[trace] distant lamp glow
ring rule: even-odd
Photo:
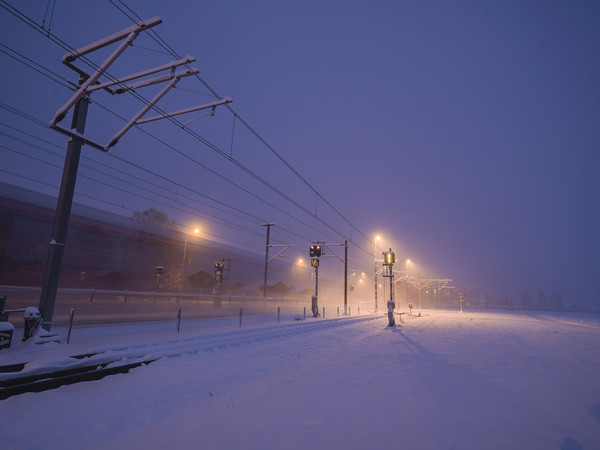
[[[195,234],[197,234],[201,231],[200,230],[199,228],[195,228],[194,231]]]

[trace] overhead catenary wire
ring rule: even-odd
[[[111,155],[124,163],[132,166],[153,176],[157,177],[174,185],[185,189],[211,201],[233,210],[248,217],[243,217],[205,203],[199,202],[184,194],[179,193],[176,189],[170,189],[139,177],[133,174],[82,155],[83,159],[119,173],[126,176],[176,195],[199,203],[210,208],[216,209],[244,220],[252,219],[257,222],[263,223],[266,219],[232,206],[224,202],[175,182],[163,176],[117,156]],[[0,125],[28,136],[50,145],[62,151],[63,147],[40,138],[32,134],[4,123],[0,121]],[[3,135],[22,143],[60,158],[63,156],[6,133],[0,132]],[[106,176],[117,179],[114,175],[99,171],[98,169],[93,169]],[[120,182],[140,187],[130,181],[121,179],[118,179]],[[81,163],[82,166],[92,169],[89,164]],[[165,197],[163,194],[156,194]]]
[[[42,75],[55,81],[65,87],[72,90],[76,90],[76,84],[58,74],[28,58],[20,53],[4,44],[0,43],[0,44],[4,49],[0,49],[1,52],[14,59],[24,65],[36,71]]]
[[[288,234],[298,236],[298,233],[295,233],[290,230],[291,231],[287,231],[282,229],[282,231],[286,232]],[[276,207],[275,208],[283,212],[296,220],[298,220],[298,219],[292,216],[287,213]],[[244,191],[249,192],[247,189],[243,188],[242,188]],[[259,197],[255,197],[258,198],[261,200],[263,200],[263,199]],[[306,237],[305,240],[308,240]],[[43,124],[44,126],[46,125],[44,124]],[[273,206],[275,205],[270,205]],[[123,118],[122,120],[124,120]]]
[[[102,203],[106,205],[128,210],[131,212],[141,212],[136,209],[121,205],[98,197],[79,192],[75,196],[85,198]],[[0,172],[11,175],[52,188],[58,190],[58,186],[49,183],[43,182],[37,179],[2,169],[0,169]],[[241,242],[228,238],[231,242],[236,244],[241,247],[248,247],[248,242]],[[205,234],[214,238],[214,240],[219,240],[218,236],[208,231],[204,230]],[[179,210],[183,212],[189,212],[180,208]],[[256,247],[255,250],[258,252],[260,248]],[[258,233],[254,233],[258,236],[262,236]],[[252,232],[252,230],[246,230]],[[157,202],[159,204],[163,203]]]
[[[169,183],[175,186],[183,188],[190,192],[207,199],[220,205],[247,216],[263,224],[267,219],[242,210],[222,201],[176,182],[171,179],[145,168],[137,164],[120,157],[109,152],[108,156]],[[126,172],[115,167],[90,158],[83,155],[82,158],[89,161],[120,173],[129,177],[131,177],[148,184],[165,190],[173,194],[178,194],[185,198],[192,199],[175,190],[166,188],[157,184],[143,179],[135,175],[130,172]],[[31,133],[17,128],[0,121],[0,125],[50,145],[62,151],[64,147],[34,135]],[[36,146],[28,142],[7,134],[0,133],[26,144],[44,151],[49,151],[41,147]],[[62,157],[60,154],[50,153],[55,156]],[[4,106],[0,103],[0,107]],[[213,205],[209,207],[215,208]]]
[[[43,16],[41,27],[45,29],[46,29],[45,24],[46,19],[51,2],[52,3],[52,7],[50,13],[50,17],[47,30],[49,33],[52,25],[52,23],[53,17],[56,4],[56,0],[48,0],[48,1],[45,12],[44,17]]]
[[[113,158],[138,169],[150,175],[157,177],[162,180],[183,188],[195,194],[208,199],[223,206],[248,216],[245,218],[238,216],[238,218],[246,220],[253,219],[258,223],[264,223],[266,219],[259,217],[230,205],[217,199],[208,196],[185,186],[179,184],[165,177],[118,156],[114,154],[108,154]],[[143,182],[167,191],[173,194],[177,194],[176,190],[169,189],[138,177],[128,172],[123,171],[109,165],[82,155],[83,159],[100,165],[106,168],[137,179]],[[0,124],[14,130],[44,142],[48,143],[58,149],[62,150],[61,146],[39,138],[28,132],[16,128],[0,122]],[[57,157],[63,156],[50,152],[47,150],[18,138],[8,135],[12,138],[33,147],[49,153]],[[301,239],[307,239],[306,237],[289,230],[285,230],[291,235]],[[40,125],[46,126],[34,118],[23,113],[22,115]],[[179,193],[179,195],[189,200],[197,202],[197,200]],[[0,106],[12,112],[15,108],[7,108],[5,104],[0,104]],[[110,187],[127,192],[121,188],[111,185]],[[245,228],[253,234],[258,235],[258,233],[254,233],[252,229]],[[133,185],[131,182],[120,180],[122,182]],[[224,211],[223,212],[231,215],[232,213]],[[90,167],[84,163],[83,167]],[[159,194],[162,198],[167,198],[163,195]],[[112,202],[111,206],[118,206]],[[60,168],[57,164],[53,166]],[[101,184],[109,185],[106,182]],[[213,205],[208,207],[215,208]],[[233,228],[240,228],[235,226]]]
[[[340,231],[325,221],[321,217],[317,217],[307,208],[306,208],[273,185],[256,174],[238,161],[232,160],[231,149],[229,155],[225,152],[192,130],[186,130],[176,120],[175,123],[195,138],[215,151],[231,160],[237,167],[269,188],[305,213],[309,215],[335,233],[341,235]],[[359,230],[329,202],[292,167],[254,130],[236,112],[229,108],[231,112],[234,116],[234,120],[240,120],[256,137],[261,142],[304,183],[326,204],[344,220],[348,223],[351,229],[354,229],[367,240],[369,239]],[[52,33],[44,34],[63,48],[70,49],[65,43],[55,37]],[[156,35],[156,39],[169,49],[168,53],[177,56],[177,53],[173,51],[159,35],[155,33],[148,33]],[[200,77],[197,77],[202,83],[215,97],[219,98],[218,94]],[[13,14],[25,21],[28,25],[33,26],[26,16],[9,10]],[[238,184],[233,184],[237,187],[259,199],[263,200],[245,188]],[[202,166],[202,164],[192,158],[183,151],[181,155],[187,158]],[[280,212],[292,217],[286,212],[274,205],[269,205]],[[173,149],[175,147],[162,140],[158,139],[159,142]],[[144,130],[138,127],[138,129],[155,139],[157,138]],[[362,250],[367,254],[371,254],[355,242],[351,240]],[[7,3],[3,1],[1,6],[8,10],[5,6]],[[216,174],[215,172],[205,166],[202,167]],[[313,227],[301,221],[300,223]],[[141,101],[145,101],[142,96]]]
[[[84,174],[80,174],[81,177],[110,188],[118,190],[125,194],[129,194],[144,200],[152,200],[159,204],[184,212],[197,215],[209,221],[228,226],[232,228],[242,230],[258,236],[262,236],[261,234],[247,227],[243,227],[237,222],[231,222],[204,211],[198,213],[197,205],[191,205],[181,202],[173,202],[184,206],[189,209],[185,209],[169,203],[164,202],[173,200],[168,197],[155,191],[147,190],[148,193],[154,195],[152,198],[133,191],[129,191],[124,188],[108,183],[104,178],[100,179]],[[62,166],[58,164],[54,164],[42,159],[0,144],[0,148],[7,150],[37,162],[42,163],[55,168],[61,170]],[[119,182],[130,185],[134,187],[138,186],[126,180],[118,179],[113,175],[97,171],[100,175],[117,179]],[[105,201],[97,196],[93,199],[100,201]],[[114,202],[109,204],[117,206]],[[243,218],[238,216],[239,220]],[[159,198],[164,200],[158,200]]]
[[[309,209],[304,207],[258,175],[236,160],[228,158],[232,163],[252,177],[266,186],[300,209],[307,214],[312,216]],[[237,187],[250,194],[260,201],[265,202],[263,198],[255,194],[217,173],[180,150],[151,134],[142,128],[136,128],[164,145],[213,173]],[[168,117],[170,121],[207,146],[223,156],[228,157],[225,152],[172,117]],[[12,6],[7,4],[4,0],[0,0],[5,5],[0,5],[34,29],[39,32],[33,20]],[[77,51],[52,33],[42,34],[67,51],[72,52]],[[327,223],[320,217],[312,217],[335,233],[339,235],[339,230]],[[92,68],[96,70],[98,66],[83,55],[80,59]],[[134,91],[127,92],[147,104],[148,100],[144,99],[141,95]],[[270,206],[297,221],[300,220],[270,203]],[[162,114],[167,114],[154,104],[153,109]],[[103,108],[125,121],[127,120],[112,111],[108,108]],[[117,80],[105,71],[103,74],[115,81]],[[304,222],[300,221],[303,225],[313,228],[312,226]],[[94,103],[101,106],[97,101],[91,101]]]
[[[46,124],[40,120],[33,117],[27,114],[17,110],[5,104],[0,104],[0,107],[7,110],[12,113],[20,116],[37,124],[46,128]],[[290,230],[281,229],[284,233],[296,237],[300,237],[300,235]],[[111,204],[111,206],[119,206],[118,204],[107,202],[92,196],[88,198],[95,199],[99,201],[103,201],[104,203]],[[127,163],[132,164],[132,163],[125,160],[117,157]],[[53,144],[56,148],[61,148],[63,147]],[[301,237],[305,240],[309,239],[305,237]],[[113,154],[109,154],[113,157],[116,156]],[[39,138],[32,136],[37,139]],[[264,219],[261,220],[264,222]],[[97,163],[97,161],[93,161]],[[125,193],[126,191],[122,191]]]
[[[179,207],[141,194],[123,190],[123,193],[135,196],[141,199],[150,200],[154,203],[160,205],[185,213],[198,215],[191,205],[187,208]],[[139,210],[127,206],[123,204],[116,203],[97,196],[92,195],[81,192],[77,192],[75,197],[82,197],[114,207],[127,210],[131,212],[140,212]],[[222,225],[225,225],[233,229],[237,229],[256,236],[263,237],[260,233],[254,230],[232,222],[227,222],[222,219],[217,218],[214,220],[204,217],[206,220],[215,222]],[[43,182],[36,178],[28,177],[2,168],[1,172],[21,178],[58,190],[58,186],[54,184]],[[113,187],[100,180],[92,178],[86,175],[81,175],[82,177],[98,183],[107,185]],[[54,167],[60,170],[61,167],[29,156],[30,158]],[[248,246],[248,242],[241,242],[228,238],[231,242],[241,246]],[[206,231],[203,232],[216,238],[218,235]],[[8,148],[0,144],[0,148]],[[259,251],[261,247],[254,248]]]
[[[225,107],[269,150],[297,177],[326,204],[348,224],[351,228],[355,230],[364,238],[369,242],[373,242],[366,235],[351,222],[336,208],[296,170],[253,128],[241,117],[233,109],[228,103]],[[156,37],[155,41],[165,49],[169,51],[175,57],[182,58],[154,29],[144,30],[148,35]],[[216,98],[223,98],[197,73],[195,76]],[[139,20],[143,19],[137,14],[121,0],[117,1]],[[112,0],[108,0],[112,4],[124,14],[134,23],[135,19],[129,15]],[[310,211],[303,207],[301,209],[310,215]],[[366,252],[368,250],[361,249]]]
[[[185,186],[177,184],[173,181],[161,175],[144,168],[139,165],[129,161],[114,154],[108,154],[113,158],[138,169],[143,171],[148,174],[157,177],[162,180],[180,186],[193,193],[217,203],[246,215],[251,218],[255,219],[259,223],[264,223],[265,219],[261,218],[239,209]],[[27,119],[42,127],[46,128],[45,124],[32,116],[28,115],[6,105],[0,103],[0,107]],[[113,167],[82,155],[85,160],[93,162],[102,166],[119,172],[134,177],[131,173],[122,171]],[[290,230],[283,229],[288,235],[304,240],[308,240],[308,238]],[[48,142],[35,136],[28,132],[9,126],[12,129],[46,142]],[[160,188],[165,190],[165,188],[143,179],[136,177],[140,180]],[[61,150],[63,146],[51,143],[49,144]],[[259,235],[252,230],[245,228],[253,234]],[[189,197],[183,196],[193,201],[197,201]],[[114,203],[109,203],[113,206],[119,206]],[[38,145],[34,148],[42,149]],[[170,190],[171,194],[177,191]],[[62,155],[54,155],[59,157]],[[121,190],[117,187],[114,188]]]
[[[275,210],[285,215],[301,224],[318,232],[321,232],[311,225],[294,216],[270,202],[269,202],[259,195],[254,193],[235,182],[232,179],[221,174],[184,152],[180,149],[142,128],[137,128],[143,133],[165,146],[169,148],[190,161],[206,170],[217,177],[241,190],[261,202],[269,206]],[[114,115],[115,115],[123,120],[126,120],[111,110],[104,107],[97,102],[94,103],[98,105]]]
[[[231,222],[206,211],[198,212],[198,201],[182,194],[182,197],[196,203],[196,205],[191,205],[171,198],[159,192],[143,188],[143,191],[154,195],[153,199],[135,192],[129,191],[124,188],[107,182],[106,178],[112,178],[121,183],[134,187],[140,187],[140,186],[128,180],[124,180],[108,173],[92,169],[103,177],[100,179],[84,174],[79,175],[82,177],[97,183],[146,200],[156,200],[157,197],[163,199],[162,205],[188,213],[198,215],[210,221],[228,226],[232,228],[245,231],[256,236],[261,236],[263,235],[250,228],[241,226],[238,222]],[[42,163],[60,170],[62,166],[36,157],[30,154],[0,144],[0,148],[4,148],[6,150],[38,162]],[[0,131],[0,134],[56,157],[60,157],[60,155],[16,137]],[[240,220],[247,220],[254,219],[253,223],[264,221],[264,219],[256,216],[250,218],[237,215],[233,216]],[[148,181],[137,178],[139,180],[152,185],[163,190],[164,188]],[[178,203],[190,209],[185,210],[176,206]],[[83,167],[91,168],[92,167],[82,162]],[[231,215],[231,213],[218,209],[223,213]],[[112,170],[117,170],[107,165],[103,165]],[[177,191],[170,190],[166,190],[171,193],[175,193]],[[170,200],[173,204],[169,203],[163,203]],[[103,200],[97,197],[93,197],[97,200]],[[0,125],[6,125],[0,122]],[[202,206],[209,206],[205,204]]]

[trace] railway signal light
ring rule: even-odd
[[[310,246],[309,253],[311,258],[320,257],[322,252],[320,245],[316,244],[314,244]]]
[[[214,264],[214,270],[215,278],[217,281],[221,281],[223,279],[224,265],[223,263],[219,262],[218,262]]]
[[[384,260],[384,264],[387,265],[391,265],[395,263],[395,255],[390,248],[390,251],[388,252],[383,252]]]

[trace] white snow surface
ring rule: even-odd
[[[510,313],[467,313],[431,311],[420,317],[406,317],[402,325],[387,329],[387,316],[376,314],[347,318],[294,320],[293,315],[283,316],[280,324],[272,316],[248,317],[240,328],[235,317],[184,322],[180,334],[176,334],[174,323],[153,323],[75,328],[69,344],[26,345],[13,338],[13,347],[0,351],[0,365],[28,361],[26,372],[74,363],[67,355],[101,351],[99,358],[117,354],[125,362],[146,357],[157,361],[96,381],[78,383],[39,393],[22,394],[0,401],[0,440],[2,449],[71,449],[94,448],[191,449],[359,449],[388,448],[425,449],[600,449],[600,330],[598,316],[576,318]]]

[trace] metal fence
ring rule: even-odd
[[[148,320],[169,320],[175,317],[181,307],[185,318],[200,318],[237,316],[242,307],[245,315],[262,314],[311,314],[311,298],[295,297],[266,297],[207,294],[175,292],[126,291],[91,289],[75,289],[66,288],[58,290],[53,317],[53,325],[68,324],[71,308],[76,310],[76,324],[111,323]],[[22,310],[25,306],[38,306],[41,287],[0,286],[0,294],[7,297],[6,311]],[[343,298],[319,298],[319,314],[332,318],[344,314]],[[369,312],[371,302],[355,299],[352,305],[348,305],[348,312],[352,315]],[[11,321],[18,322],[22,319],[11,312]]]

